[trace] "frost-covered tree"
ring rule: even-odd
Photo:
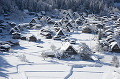
[[[117,56],[113,56],[112,61],[112,65],[115,67],[119,67],[119,60]]]
[[[99,13],[103,15],[106,14],[110,13],[110,12],[115,9],[111,8],[111,7],[115,7],[114,4],[114,2],[120,2],[119,0],[0,0],[0,13],[5,12],[16,12],[14,11],[19,10],[28,9],[29,11],[33,11],[38,12],[43,10],[48,11],[50,11],[56,9],[72,9],[74,11],[84,12],[91,13],[99,14]]]
[[[97,42],[95,47],[94,50],[94,51],[99,52],[103,51],[102,46],[101,47],[100,42]]]
[[[53,44],[49,47],[54,51],[56,50],[56,46]]]
[[[79,52],[83,60],[88,60],[92,57],[90,57],[93,52],[91,50],[85,43],[80,43],[78,52]]]
[[[23,54],[18,56],[21,61],[26,62],[28,61],[25,55]]]

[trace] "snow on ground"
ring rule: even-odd
[[[97,78],[98,79],[102,79],[102,77],[104,74],[104,73],[107,69],[104,68],[106,67],[85,67],[83,68],[75,68],[73,69],[73,73],[71,77],[68,79],[80,79],[78,78],[87,79],[93,79]]]
[[[21,78],[23,79],[25,79],[28,78],[26,79],[50,79],[48,78],[53,79],[64,79],[64,77],[68,74],[70,70],[70,66],[61,65],[57,64],[38,64],[36,65],[19,65],[18,68],[19,69],[18,72],[21,73],[26,73],[24,75],[26,76],[23,76],[27,78],[25,78]],[[13,77],[16,75],[12,75]],[[15,79],[14,77],[13,79]]]
[[[22,34],[25,35],[28,37],[30,36],[28,35],[35,35],[36,37],[41,39],[41,41],[39,42],[32,42],[21,40],[19,40],[20,44],[20,46],[13,47],[12,50],[14,53],[9,54],[11,55],[4,56],[4,57],[8,62],[14,66],[15,67],[5,69],[11,72],[8,73],[10,79],[80,79],[78,78],[87,79],[109,79],[107,78],[109,74],[112,76],[114,76],[113,74],[113,70],[110,71],[108,75],[108,72],[107,72],[110,68],[107,64],[106,66],[100,65],[99,67],[99,63],[92,62],[86,61],[82,61],[76,60],[76,61],[52,59],[53,58],[47,58],[45,61],[41,56],[42,51],[47,50],[51,50],[50,47],[51,44],[53,44],[58,48],[60,48],[63,44],[65,42],[59,41],[58,41],[50,39],[45,39],[39,34],[39,30],[31,30],[27,31],[24,32],[27,32]],[[70,38],[75,38],[77,39],[77,43],[81,42],[85,42],[88,45],[92,47],[93,47],[96,45],[96,41],[93,39],[95,39],[95,35],[89,34],[80,33],[77,33],[70,35]],[[26,56],[27,62],[22,61],[20,58],[21,55],[25,55]],[[107,55],[105,59],[107,59],[111,58],[111,55],[108,56]],[[38,46],[42,46],[44,48],[36,47]],[[112,77],[108,78],[110,79]],[[109,59],[108,61],[110,61]],[[104,62],[106,62],[105,60]],[[77,66],[79,67],[76,67]]]

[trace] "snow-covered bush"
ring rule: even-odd
[[[21,61],[25,62],[29,61],[25,58],[27,57],[23,54],[18,56]]]
[[[43,52],[41,53],[41,57],[43,57],[44,61],[46,57],[47,59],[47,54]]]

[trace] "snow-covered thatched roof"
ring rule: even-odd
[[[1,45],[1,47],[5,48],[9,48],[12,47],[8,44],[3,44],[5,45]]]
[[[68,42],[66,42],[61,48],[60,50],[62,51],[66,51],[70,46],[77,52],[76,48],[79,48],[74,45],[72,45]]]
[[[65,36],[65,34],[61,28],[56,34],[56,36]]]
[[[39,18],[34,18],[29,22],[31,23],[35,23],[39,24],[40,22],[41,21],[37,19]]]
[[[120,49],[120,44],[119,44],[116,42],[112,42],[110,45],[111,50],[115,45],[119,45],[118,46]]]
[[[18,35],[22,34],[18,32],[14,32],[14,33],[11,34],[13,35]]]
[[[73,16],[79,17],[81,16],[77,13],[79,12],[75,12],[74,11]]]
[[[44,16],[39,20],[42,22],[46,22],[47,20],[48,19]]]
[[[40,17],[43,16],[41,13],[37,13],[36,16]]]

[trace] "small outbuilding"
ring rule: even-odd
[[[25,36],[21,36],[21,40],[26,40],[26,37]]]
[[[32,24],[33,25],[41,23],[39,22],[41,21],[37,19],[39,18],[33,18],[30,22],[29,24],[31,25]]]
[[[92,29],[90,27],[86,26],[82,28],[82,33],[92,33]]]
[[[12,47],[8,44],[5,44],[0,46],[0,51],[6,51],[4,52],[10,51],[8,50]]]
[[[31,41],[36,42],[37,40],[37,38],[33,35],[29,37],[29,41]]]
[[[20,39],[21,38],[21,34],[19,32],[16,32],[12,33],[12,38],[15,39]]]

